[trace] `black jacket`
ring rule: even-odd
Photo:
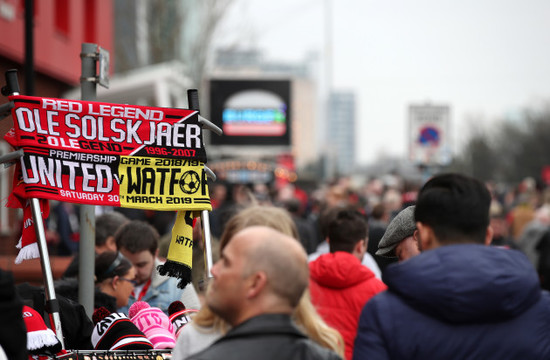
[[[341,359],[338,355],[319,345],[305,336],[293,323],[289,315],[281,314],[265,314],[250,319],[232,329],[223,337],[218,340],[208,348],[187,358],[191,360],[212,360],[216,359],[233,360],[261,359],[266,360],[272,359],[283,360],[331,360]]]
[[[0,345],[3,349],[8,359],[13,360],[24,360],[28,359],[27,350],[27,330],[22,316],[23,304],[16,291],[13,274],[10,272],[0,269]]]
[[[79,283],[77,278],[67,278],[54,281],[55,290],[56,294],[67,298],[75,302],[79,302]],[[96,286],[94,289],[94,310],[100,307],[104,307],[110,312],[117,312],[116,298],[105,293],[104,293]]]
[[[60,309],[59,314],[64,338],[65,348],[73,350],[84,350],[93,349],[91,341],[91,336],[94,326],[93,322],[87,315],[82,305],[56,293],[56,297],[59,302]],[[19,295],[22,299],[24,304],[34,308],[43,318],[47,326],[51,328],[49,317],[45,309],[45,293],[43,288],[33,286],[27,283],[17,285],[17,290]]]

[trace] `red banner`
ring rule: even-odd
[[[15,106],[13,110],[14,128],[5,138],[12,146],[25,150],[21,162],[21,171],[27,197],[32,197],[87,204],[163,210],[211,210],[204,167],[206,156],[202,136],[202,128],[198,121],[198,113],[192,110],[138,106],[22,96],[12,96]]]

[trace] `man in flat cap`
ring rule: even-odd
[[[418,229],[417,231],[414,215],[415,207],[414,205],[406,208],[399,213],[395,217],[388,226],[378,246],[377,256],[393,258],[397,257],[400,262],[420,254],[418,238]]]
[[[524,254],[518,251],[489,246],[493,235],[489,214],[491,194],[482,181],[464,175],[450,173],[433,176],[419,192],[414,212],[422,253],[402,262],[387,267],[383,277],[388,289],[369,300],[363,309],[359,321],[354,346],[353,360],[376,359],[550,359],[550,293],[542,290],[537,272]]]

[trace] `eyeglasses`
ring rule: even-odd
[[[119,277],[120,280],[123,280],[129,282],[134,286],[135,286],[139,285],[137,283],[137,281],[129,279],[123,278],[124,277]]]

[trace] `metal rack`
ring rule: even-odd
[[[29,199],[37,240],[39,250],[43,276],[44,276],[46,301],[45,309],[50,318],[50,322],[54,328],[53,330],[59,339],[64,349],[65,347],[59,312],[60,306],[55,294],[54,284],[47,245],[44,227],[39,200],[35,198]],[[18,95],[20,93],[16,70],[8,70],[5,74],[6,85],[1,90],[3,96]],[[23,154],[23,150],[20,149],[0,157],[0,164],[10,162],[19,159]],[[13,102],[9,102],[0,108],[0,112],[2,119],[10,115],[10,111],[14,106]]]
[[[46,241],[45,229],[40,207],[40,201],[36,198],[32,198],[28,200],[32,212],[43,275],[46,300],[45,307],[54,331],[65,350],[65,345],[59,312],[60,306],[55,294],[54,283]],[[106,69],[108,69],[108,53],[96,44],[83,43],[81,57],[82,67],[81,86],[82,100],[95,101],[96,83],[108,87],[108,82]],[[171,350],[157,351],[81,351],[69,351],[71,352],[56,359],[105,358],[112,358],[123,359],[128,358],[157,359],[164,359],[171,358]],[[86,209],[86,221],[92,228],[85,231],[84,251],[80,249],[80,274],[83,276],[93,270],[95,265],[93,261],[93,239],[95,231],[94,223],[95,217],[92,209]],[[203,210],[200,214],[203,238],[205,245],[205,269],[207,276],[211,278],[212,258],[211,236],[208,210]],[[219,135],[223,133],[221,129],[200,115],[198,91],[190,88],[187,92],[187,97],[189,109],[199,112],[198,119],[201,126]],[[80,278],[79,298],[89,316],[93,309],[93,280]],[[0,90],[3,96],[21,95],[17,76],[17,70],[8,70],[5,74],[6,85]],[[7,164],[17,162],[24,154],[23,148],[0,157],[0,164]],[[9,116],[15,103],[11,101],[0,106],[0,120]],[[204,170],[211,179],[216,180],[215,174],[205,165]],[[96,77],[96,69],[97,61],[100,61],[100,74]],[[89,292],[92,287],[91,295]]]
[[[76,360],[84,359],[89,360],[93,359],[98,360],[109,360],[113,359],[122,360],[128,360],[133,359],[138,360],[153,360],[172,359],[172,354],[171,350],[97,350],[95,351],[80,350],[76,351],[71,351],[64,355],[51,357],[51,359]]]

